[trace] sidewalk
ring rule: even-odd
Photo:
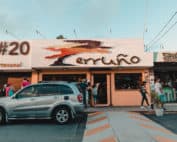
[[[110,111],[119,111],[134,112],[141,112],[148,111],[148,109],[147,108],[141,109],[140,106],[133,106],[127,107],[129,106],[125,107],[127,106],[121,107],[120,106],[118,107],[113,106],[115,107],[108,106],[110,107],[90,107],[86,108],[85,112],[90,112],[101,111],[105,112]]]
[[[136,112],[122,111],[114,111],[106,110],[108,111],[95,112],[89,113],[84,136],[83,141],[84,142],[177,142],[177,135],[173,133],[165,128],[149,119],[142,115]]]

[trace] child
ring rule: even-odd
[[[96,105],[97,98],[98,90],[97,84],[94,84],[92,88],[92,93],[94,100],[94,105]]]

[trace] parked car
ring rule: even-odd
[[[28,119],[45,118],[54,119],[57,123],[62,124],[68,123],[70,120],[75,118],[78,113],[82,113],[84,110],[83,99],[82,95],[83,96],[77,83],[71,82],[57,81],[59,82],[46,82],[34,84],[28,86],[20,90],[11,97],[6,97],[0,98],[0,124],[4,124],[9,121],[7,120],[20,119]]]

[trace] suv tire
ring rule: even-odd
[[[4,110],[0,108],[0,125],[1,125],[5,124],[6,120],[6,115]]]
[[[54,112],[54,113],[53,117],[55,121],[59,124],[64,124],[68,123],[71,119],[71,114],[69,108],[65,107],[61,107],[57,108]]]

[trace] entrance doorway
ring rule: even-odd
[[[107,74],[95,74],[97,73],[93,74],[93,84],[98,84],[96,83],[100,84],[98,86],[98,91],[96,105],[100,105],[99,104],[101,105],[106,104],[104,105],[108,104],[108,96],[107,98],[108,94],[109,90],[108,91],[107,82]]]

